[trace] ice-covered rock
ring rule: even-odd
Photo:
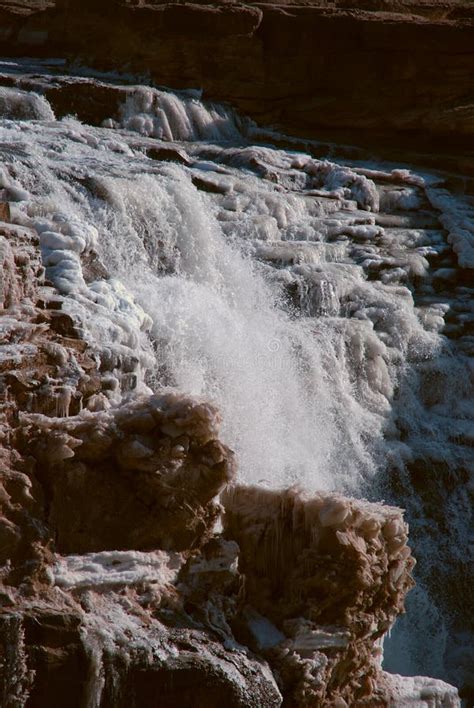
[[[401,510],[329,494],[305,496],[293,490],[277,492],[250,487],[230,487],[221,495],[225,510],[224,534],[238,542],[240,549],[239,569],[245,576],[245,601],[262,615],[270,628],[284,633],[287,637],[275,643],[262,641],[263,622],[250,616],[247,620],[256,643],[282,678],[284,695],[296,706],[351,704],[355,701],[391,705],[380,667],[379,639],[390,629],[397,614],[402,612],[405,595],[413,583],[411,575],[414,562],[407,544],[407,529]]]
[[[257,130],[227,109],[211,106],[198,96],[77,78],[36,76],[21,85],[70,98],[90,90],[90,113],[116,102],[114,118],[101,128],[71,118],[0,119],[1,199],[9,200],[0,233],[1,285],[0,336],[2,517],[0,547],[6,614],[2,637],[11,650],[1,688],[17,700],[64,701],[59,685],[74,683],[79,704],[134,705],[158,690],[172,703],[189,701],[193,685],[201,701],[259,706],[320,701],[342,706],[366,699],[389,705],[396,691],[382,682],[379,642],[402,607],[412,564],[405,524],[398,509],[351,499],[346,494],[403,501],[419,558],[417,590],[407,596],[416,610],[385,639],[386,663],[400,673],[423,673],[426,666],[461,685],[469,683],[469,635],[459,620],[469,601],[468,559],[464,549],[469,521],[470,367],[466,354],[472,350],[469,274],[453,234],[459,222],[470,234],[469,197],[452,194],[450,178],[371,162],[316,159],[314,143],[303,154],[270,130],[267,145],[249,145]],[[415,682],[398,691],[417,699],[458,701],[455,690]],[[234,476],[234,450],[241,481],[265,486],[223,492],[225,538],[218,495]],[[37,99],[17,92],[24,110]],[[296,483],[307,492],[280,491]]]

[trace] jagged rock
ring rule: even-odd
[[[57,605],[38,610],[32,608],[21,614],[17,612],[3,613],[0,617],[0,647],[8,649],[0,675],[0,694],[4,708],[22,705],[57,708],[65,706],[99,705],[105,708],[138,708],[158,703],[165,708],[174,706],[219,707],[224,702],[233,708],[275,708],[281,705],[281,696],[270,672],[263,662],[247,656],[240,650],[227,649],[201,629],[185,628],[169,629],[140,606],[140,600],[130,591],[126,602],[89,592],[86,613],[77,602],[74,608]]]
[[[0,221],[5,222],[9,222],[10,220],[10,210],[9,203],[7,202],[0,202]]]
[[[167,147],[162,146],[158,147],[150,147],[147,151],[147,156],[155,160],[176,162],[188,166],[192,165],[190,158],[182,148],[174,147]]]
[[[385,704],[387,697],[380,682],[379,640],[392,624],[397,613],[403,612],[403,600],[407,591],[413,584],[410,573],[415,563],[407,546],[407,528],[399,509],[352,500],[336,495],[318,495],[306,499],[294,491],[276,492],[249,487],[231,487],[224,494],[222,500],[225,508],[224,533],[238,542],[240,549],[239,568],[245,577],[245,600],[289,638],[267,649],[268,660],[281,677],[287,702],[293,706],[336,705],[342,699],[350,706],[355,700],[361,705]]]
[[[45,416],[29,416],[22,419],[19,450],[34,457],[36,462],[35,475],[45,490],[48,523],[54,536],[57,549],[68,554],[111,549],[143,549],[155,547],[180,550],[200,545],[212,528],[219,510],[212,500],[233,477],[232,455],[217,439],[217,414],[210,405],[197,403],[178,395],[169,394],[140,399],[116,409],[94,413],[87,411],[73,417],[51,419]],[[94,505],[90,504],[90,489],[94,489]]]
[[[210,193],[224,194],[229,190],[226,187],[212,180],[194,176],[192,179],[193,184],[200,190]]]

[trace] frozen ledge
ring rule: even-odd
[[[81,555],[57,556],[51,575],[54,583],[64,589],[101,588],[136,585],[143,583],[156,584],[162,586],[176,582],[178,574],[184,562],[181,554],[158,551],[147,553],[135,551],[109,551]]]
[[[460,702],[457,689],[440,680],[420,676],[408,677],[397,675],[393,675],[385,673],[383,679],[386,683],[391,708],[402,708],[406,706],[410,708],[455,708],[460,705]]]

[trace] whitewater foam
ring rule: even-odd
[[[461,332],[470,315],[463,304],[472,292],[455,280],[449,260],[451,243],[462,267],[471,265],[472,203],[442,188],[442,177],[370,164],[342,165],[305,154],[248,143],[253,133],[228,109],[205,104],[197,95],[176,95],[147,87],[130,87],[119,115],[101,127],[87,126],[70,117],[57,122],[43,97],[2,88],[0,140],[4,163],[0,178],[15,223],[38,231],[46,276],[64,298],[63,307],[92,346],[110,385],[87,404],[92,410],[113,405],[137,392],[169,386],[214,400],[222,414],[222,439],[237,452],[240,479],[273,487],[297,484],[310,489],[333,489],[380,496],[392,493],[391,480],[397,476],[411,489],[405,466],[424,459],[453,469],[469,469],[468,451],[460,439],[472,420],[469,402],[468,336],[449,340],[443,333],[456,304],[465,320],[456,319]],[[424,527],[423,500],[409,497],[418,555],[461,560],[469,519],[462,517],[449,532],[449,550]],[[164,141],[195,141],[169,144],[187,158],[181,166],[154,159],[150,147],[163,151]],[[436,662],[414,649],[410,672],[427,673]],[[447,497],[446,510],[466,507],[465,486],[459,485],[455,500]],[[436,672],[443,676],[444,646],[438,641]],[[430,621],[419,610],[420,634]],[[67,400],[60,399],[60,414],[67,415]],[[439,265],[434,275],[430,258]]]

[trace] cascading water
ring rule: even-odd
[[[120,114],[93,128],[69,116],[57,121],[47,101],[35,93],[0,88],[1,186],[11,204],[12,222],[37,229],[47,277],[66,298],[65,306],[94,346],[102,368],[110,373],[108,389],[85,405],[105,408],[138,391],[167,386],[214,400],[222,414],[222,439],[237,452],[241,480],[276,487],[296,484],[309,489],[340,489],[356,495],[387,498],[407,507],[422,582],[412,596],[412,611],[386,642],[389,668],[465,681],[469,658],[459,648],[458,616],[445,608],[442,621],[434,600],[438,581],[429,568],[435,562],[441,583],[465,572],[464,548],[469,522],[468,486],[470,429],[468,354],[472,353],[470,287],[459,280],[449,242],[464,269],[471,264],[474,206],[469,199],[446,192],[443,176],[372,163],[347,165],[314,159],[305,154],[253,143],[258,131],[223,107],[207,106],[194,94],[173,94],[144,87],[125,87]],[[426,519],[426,508],[438,504],[443,521]],[[430,480],[441,468],[448,482]],[[433,652],[428,656],[426,634],[432,634]],[[461,656],[456,668],[448,659],[453,654]]]

